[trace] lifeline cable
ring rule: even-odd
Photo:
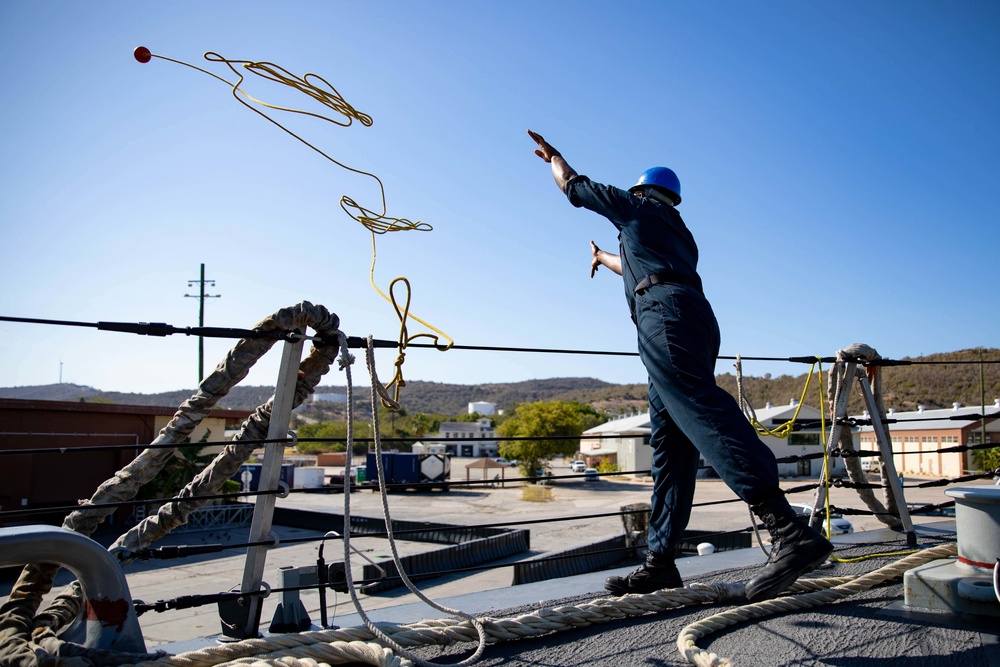
[[[432,339],[434,347],[440,351],[447,351],[455,342],[441,330],[409,312],[410,284],[404,276],[397,277],[389,284],[388,295],[377,286],[374,275],[377,253],[375,239],[376,235],[400,231],[432,231],[432,226],[426,223],[388,216],[384,184],[375,174],[348,165],[337,160],[279,122],[258,107],[310,117],[347,128],[356,120],[367,128],[373,124],[371,116],[357,110],[344,99],[334,86],[321,76],[310,72],[299,76],[274,63],[227,58],[215,52],[206,52],[203,57],[210,62],[224,64],[237,78],[235,84],[205,69],[183,61],[152,53],[147,47],[139,46],[132,53],[139,63],[147,63],[156,58],[182,65],[211,76],[230,87],[234,98],[241,104],[342,169],[371,178],[378,184],[382,208],[381,214],[366,208],[347,195],[342,196],[339,203],[344,212],[370,231],[372,240],[372,260],[369,273],[370,284],[381,297],[390,302],[400,320],[400,331],[394,377],[385,386],[394,388],[394,401],[398,402],[400,388],[406,385],[402,373],[406,346],[414,339],[425,337]],[[245,71],[268,81],[290,87],[343,117],[341,121],[313,112],[270,104],[251,95],[242,89]],[[406,319],[412,319],[434,332],[409,335],[406,328]],[[406,286],[405,305],[401,308],[394,293],[394,288],[400,281]],[[438,337],[444,338],[447,342],[441,345]]]
[[[369,345],[366,350],[366,360],[371,379],[371,402],[375,450],[383,513],[393,562],[400,577],[409,590],[425,603],[440,611],[463,618],[474,626],[479,638],[478,648],[472,656],[456,664],[464,667],[475,663],[484,652],[487,641],[486,631],[482,621],[462,611],[448,608],[427,598],[408,578],[400,562],[393,535],[385,485],[381,446],[378,429],[378,403],[376,393],[380,394],[383,401],[392,401],[378,380],[374,364],[373,348]],[[378,638],[398,652],[422,667],[433,667],[442,663],[432,663],[412,655],[378,628],[366,614],[357,596],[351,571],[350,516],[350,492],[344,492],[344,525],[348,528],[343,536],[346,585],[356,609],[368,629]],[[350,368],[356,359],[347,350],[346,339],[341,337],[341,367],[345,370],[348,394],[348,405],[352,406],[352,378]],[[353,407],[348,412],[348,440],[353,436]],[[349,479],[349,463],[345,463],[345,480]],[[348,451],[353,451],[353,443],[349,442]]]

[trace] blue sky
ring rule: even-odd
[[[670,165],[682,179],[681,212],[700,245],[702,278],[723,330],[722,354],[773,357],[827,354],[861,341],[894,358],[996,345],[1000,319],[991,299],[999,234],[992,192],[998,179],[999,130],[1000,6],[986,2],[457,2],[332,2],[92,3],[7,1],[0,4],[0,62],[5,63],[0,142],[1,315],[76,321],[150,321],[196,327],[198,300],[183,297],[203,262],[220,298],[206,302],[206,325],[248,327],[279,308],[309,299],[337,313],[347,334],[395,340],[399,326],[392,307],[370,287],[371,234],[339,209],[341,195],[379,209],[379,188],[371,179],[334,166],[236,102],[225,84],[163,59],[140,65],[131,55],[136,46],[234,78],[226,69],[203,60],[205,51],[321,75],[375,124],[343,128],[302,117],[274,116],[343,164],[378,175],[384,184],[389,215],[432,224],[431,230],[378,236],[375,281],[384,292],[397,275],[411,281],[413,312],[464,345],[633,351],[636,343],[619,280],[605,271],[589,279],[589,240],[614,250],[615,229],[603,219],[566,203],[524,131],[530,127],[549,139],[578,171],[600,181],[628,187],[647,166]],[[149,392],[194,387],[197,381],[197,341],[182,335],[159,339],[81,329],[0,322],[0,386],[48,384],[62,380],[107,390]],[[576,375],[620,383],[646,381],[635,358],[411,350],[403,367],[406,379],[471,384]],[[257,79],[246,88],[264,99],[317,111],[305,97]],[[801,374],[808,367],[785,363],[746,362],[746,374]],[[276,350],[246,380],[251,384],[273,384],[278,363]],[[232,344],[208,340],[205,366],[211,369]],[[390,378],[393,353],[378,354],[380,377]]]

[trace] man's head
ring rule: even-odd
[[[675,172],[666,167],[654,167],[645,171],[639,178],[637,183],[628,190],[632,194],[642,194],[675,206],[681,202],[680,189],[680,182]]]

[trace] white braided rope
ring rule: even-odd
[[[744,597],[743,583],[707,585],[694,582],[683,588],[668,589],[645,595],[628,595],[617,598],[599,598],[582,604],[540,608],[530,613],[508,618],[482,621],[487,643],[531,638],[611,621],[643,616],[690,606],[732,601]],[[322,652],[323,662],[331,665],[363,661],[357,653],[356,643],[372,643],[376,637],[370,628],[358,627],[349,629],[327,630],[272,636],[219,645],[143,663],[143,667],[212,667],[261,661],[274,665],[290,665],[285,656],[307,655],[313,658]],[[449,618],[398,626],[382,625],[377,628],[380,633],[390,637],[394,643],[408,648],[433,645],[448,645],[477,641],[479,633],[469,620]],[[382,663],[367,661],[373,665]]]
[[[781,597],[728,610],[693,623],[682,629],[677,639],[678,650],[690,663],[702,667],[714,667],[731,666],[735,664],[731,659],[722,657],[699,648],[696,643],[698,639],[720,629],[746,621],[777,614],[804,610],[828,604],[846,598],[902,576],[905,571],[931,561],[957,555],[957,543],[950,543],[921,551],[871,572],[857,577],[810,580],[799,580],[812,582],[816,586],[830,585],[825,588],[800,595]]]
[[[738,402],[742,411],[749,421],[753,424],[757,422],[757,418],[756,413],[746,396],[744,390],[743,385],[742,362],[741,355],[737,353],[734,365],[736,373],[737,395]]]
[[[375,634],[366,626],[347,629],[326,630],[274,636],[215,646],[143,663],[141,667],[211,667],[253,664],[292,667],[313,667],[318,664],[347,664],[361,662],[372,665],[409,665],[408,661],[396,658],[389,649],[373,649]],[[627,618],[644,616],[689,606],[731,602],[744,598],[743,583],[707,585],[694,582],[683,588],[668,589],[649,594],[597,599],[575,605],[540,608],[530,613],[508,618],[483,621],[488,643],[525,639]],[[684,628],[677,639],[678,649],[690,663],[701,666],[731,665],[733,661],[702,650],[694,642],[716,630],[749,620],[775,614],[809,609],[845,598],[896,578],[917,565],[957,554],[957,545],[952,543],[925,550],[867,574],[855,577],[800,579],[788,589],[800,594],[740,607],[709,617]],[[378,630],[399,646],[414,647],[476,641],[479,633],[469,622],[448,618],[399,626],[381,625]]]

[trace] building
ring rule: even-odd
[[[587,430],[583,434],[587,438],[581,439],[579,457],[586,462],[587,467],[597,467],[603,462],[618,465],[619,470],[626,471],[650,470],[652,463],[652,452],[649,441],[651,431],[649,411],[635,415],[619,417]]]
[[[90,498],[99,486],[132,460],[169,422],[176,412],[176,408],[72,402],[11,399],[0,399],[0,467],[0,510],[6,511],[74,505],[81,499]],[[240,423],[248,417],[247,411],[215,410],[192,433],[191,442],[198,442],[208,430],[210,441],[222,441],[227,426]]]
[[[927,410],[921,406],[915,411],[899,412],[889,409],[886,416],[889,421],[887,425],[892,446],[894,465],[898,473],[949,478],[959,477],[977,468],[971,452],[942,452],[938,450],[987,442],[1000,444],[1000,420],[987,418],[985,426],[987,439],[983,440],[983,421],[975,417],[984,413],[982,406],[964,407],[955,402],[951,408]],[[873,426],[863,426],[860,430],[860,449],[873,451],[879,449],[875,440]],[[986,406],[985,414],[1000,414],[1000,399],[996,399],[992,405]],[[866,412],[863,418],[869,419]]]
[[[334,393],[315,393],[309,397],[307,403],[318,403],[322,402],[335,403],[347,403],[347,398],[346,394]],[[306,405],[305,401],[302,405]]]
[[[588,466],[595,467],[603,461],[615,464],[623,471],[649,470],[652,463],[652,452],[649,446],[650,428],[649,413],[641,414],[612,420],[584,432],[584,436],[602,436],[581,439],[580,453]],[[781,437],[769,436],[760,436],[761,441],[767,445],[778,459],[819,453],[823,452],[823,431],[818,427],[798,430]],[[796,415],[797,400],[783,406],[775,406],[769,403],[763,408],[755,411],[757,420],[768,429],[773,430],[790,420]],[[778,464],[779,475],[783,477],[809,477],[818,478],[822,472],[824,462],[820,458]],[[797,419],[811,423],[820,421],[820,411],[808,405],[799,407]],[[839,458],[830,458],[831,476],[844,475],[845,467],[843,460]],[[715,475],[702,458],[700,475]]]
[[[481,402],[472,402],[468,403],[468,414],[478,414],[482,416],[490,416],[496,414],[496,404],[488,402]]]
[[[788,457],[821,454],[824,450],[824,438],[830,438],[831,421],[827,418],[825,433],[818,425],[793,431],[782,437],[766,435],[759,437],[771,450],[779,461]],[[768,403],[764,408],[755,410],[757,421],[769,430],[774,430],[794,418],[798,421],[803,421],[809,424],[819,424],[822,416],[820,410],[807,404],[799,405],[798,401],[793,399],[786,405],[778,406]],[[808,459],[778,464],[779,477],[806,477],[819,478],[823,472],[823,458]],[[831,477],[846,476],[846,467],[842,457],[831,457],[829,461]],[[856,447],[858,434],[852,433]]]
[[[441,422],[437,438],[444,446],[446,453],[452,456],[469,457],[498,457],[498,447],[495,438],[495,431],[490,418],[483,417],[473,422]]]

